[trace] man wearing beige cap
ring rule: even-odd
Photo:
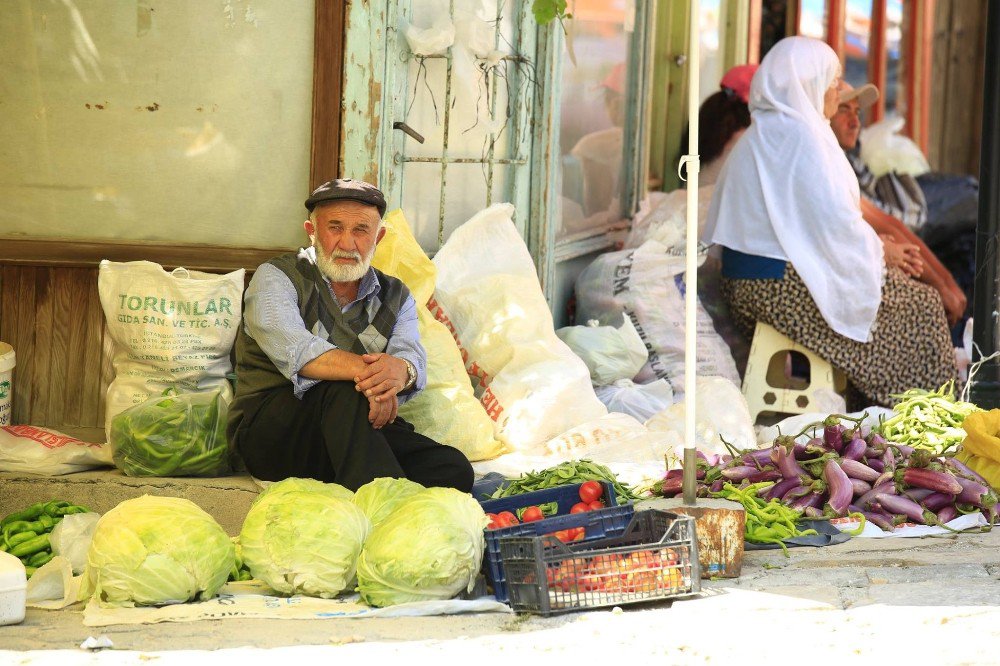
[[[861,159],[859,141],[861,126],[860,111],[874,104],[879,98],[879,91],[872,83],[855,88],[842,80],[839,87],[838,109],[830,121],[830,125],[858,178],[861,192],[861,206],[863,217],[880,235],[900,243],[912,244],[918,246],[922,269],[919,279],[935,288],[941,296],[950,325],[954,326],[962,317],[967,305],[967,298],[950,273],[927,246],[912,230],[923,225],[927,214],[926,203],[919,186],[912,177],[891,172],[877,178]]]

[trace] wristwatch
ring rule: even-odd
[[[417,376],[416,370],[414,366],[410,361],[403,359],[404,363],[406,364],[407,376],[406,382],[401,389],[401,391],[406,391],[412,388],[416,382]]]

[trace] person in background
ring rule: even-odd
[[[732,149],[716,184],[704,237],[722,246],[722,290],[743,333],[750,338],[757,322],[767,323],[844,371],[850,384],[849,406],[891,405],[895,395],[911,388],[935,389],[958,375],[941,299],[934,289],[909,277],[917,259],[913,249],[884,242],[862,218],[858,182],[828,123],[838,106],[839,58],[825,42],[803,37],[789,37],[778,42],[767,54],[753,78],[750,91],[751,125]]]
[[[625,111],[626,70],[624,62],[613,67],[599,85],[603,91],[605,109],[611,126],[582,136],[569,153],[580,161],[583,175],[583,214],[588,218],[598,215],[610,215],[621,217],[617,210],[623,145],[623,131]]]
[[[921,270],[914,276],[935,288],[941,297],[950,325],[955,326],[960,323],[967,310],[967,297],[950,273],[928,247],[911,229],[921,227],[926,219],[927,207],[919,187],[914,179],[891,173],[877,179],[860,157],[861,111],[875,103],[879,96],[878,89],[870,83],[855,89],[843,80],[838,87],[838,108],[830,120],[830,125],[858,180],[861,191],[861,208],[864,219],[881,235],[900,243],[907,243],[918,246]]]
[[[254,478],[273,481],[296,476],[337,483],[353,490],[378,477],[406,478],[426,486],[446,486],[469,492],[473,483],[472,466],[460,451],[422,436],[397,415],[398,406],[426,384],[426,355],[419,339],[415,301],[402,281],[370,267],[375,248],[386,232],[381,223],[386,206],[382,192],[366,182],[339,178],[316,188],[305,202],[310,218],[303,224],[310,246],[275,258],[257,268],[244,295],[244,318],[236,343],[236,389],[226,434]]]
[[[698,148],[701,165],[699,176],[699,185],[714,185],[722,168],[732,148],[750,125],[749,96],[752,79],[758,68],[758,64],[747,64],[736,66],[727,71],[720,82],[720,90],[707,97],[702,103],[699,110],[699,127]],[[687,130],[681,144],[686,152]]]

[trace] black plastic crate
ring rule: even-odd
[[[600,540],[565,544],[550,536],[513,536],[500,538],[500,557],[505,574],[510,606],[516,611],[546,615],[577,610],[683,597],[700,592],[700,576],[694,518],[657,510],[635,512],[622,534]]]
[[[512,512],[525,507],[553,502],[557,502],[559,515],[541,520],[485,531],[486,549],[484,555],[484,569],[494,590],[494,597],[499,601],[507,603],[509,598],[504,570],[500,557],[500,538],[506,536],[535,536],[578,527],[584,527],[584,542],[622,534],[634,513],[631,505],[617,506],[613,487],[610,483],[602,482],[604,492],[602,499],[608,507],[604,509],[574,514],[567,513],[579,500],[579,489],[582,484],[573,484],[497,499],[479,501],[486,513]]]

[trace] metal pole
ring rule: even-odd
[[[688,153],[685,157],[687,169],[687,200],[685,298],[685,443],[682,484],[682,495],[686,505],[696,504],[696,418],[695,411],[697,354],[696,339],[698,208],[698,194],[700,163],[698,155],[700,50],[700,0],[691,0],[690,7],[688,78],[688,110],[689,136]]]
[[[1000,236],[1000,137],[1000,3],[992,2],[988,6],[984,76],[984,104],[981,145],[979,207],[976,234],[976,272],[974,284],[973,320],[974,361],[997,352],[1000,339],[1000,318],[998,314],[998,262],[997,247]],[[1000,359],[993,359],[984,363],[974,376],[970,389],[970,400],[984,409],[1000,408]]]

